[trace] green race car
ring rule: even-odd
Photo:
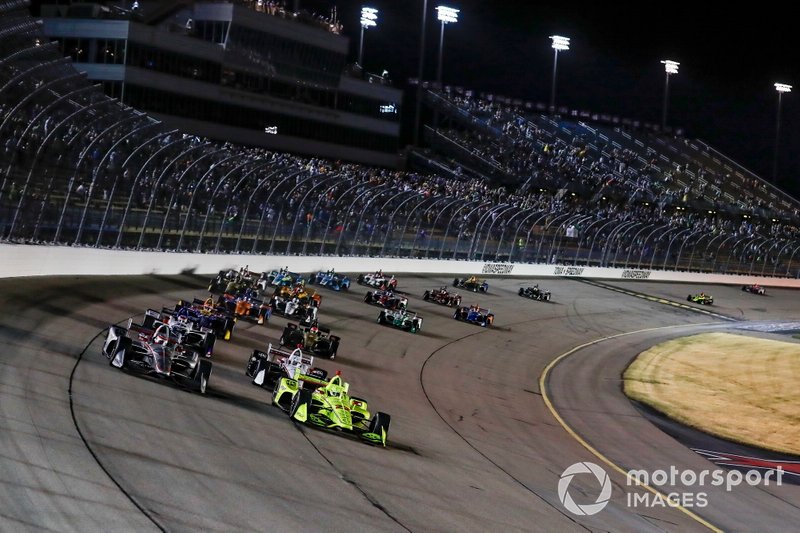
[[[342,380],[341,375],[337,374],[328,380],[302,374],[295,374],[294,378],[283,377],[278,381],[273,394],[273,403],[287,412],[293,420],[322,428],[342,431],[354,434],[366,442],[386,446],[388,431],[390,423],[390,415],[378,411],[371,417],[366,400],[349,396],[349,384]]]
[[[704,305],[713,305],[713,296],[709,295],[702,292],[696,295],[691,295],[691,294],[687,296],[687,301],[690,302],[699,304]]]

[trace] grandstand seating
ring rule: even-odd
[[[797,276],[798,268],[797,203],[701,143],[632,134],[574,121],[557,121],[508,105],[429,92],[426,98],[444,116],[443,126],[426,130],[432,150],[413,153],[411,159],[425,166],[426,172],[396,171],[328,161],[215,142],[171,130],[158,121],[103,95],[46,41],[23,0],[0,0],[0,237],[5,241],[217,253],[349,254],[610,265],[640,268],[668,268]]]

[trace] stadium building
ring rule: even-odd
[[[43,29],[47,37],[57,41],[61,54],[71,57],[76,68],[103,85],[106,93],[163,121],[167,126],[204,137],[270,149],[385,166],[397,166],[402,91],[391,86],[388,77],[367,74],[347,65],[349,40],[338,33],[341,27],[334,18],[327,20],[269,6],[264,2],[209,2],[169,1],[161,2],[120,2],[116,4],[74,3],[65,6],[53,1],[42,6]]]

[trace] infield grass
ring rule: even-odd
[[[724,333],[706,333],[665,342],[641,353],[624,373],[624,391],[631,398],[648,405],[684,424],[726,439],[776,451],[800,455],[800,388],[796,385],[800,372],[800,344]]]

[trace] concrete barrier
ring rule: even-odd
[[[205,274],[212,274],[227,268],[239,268],[246,265],[253,271],[270,270],[288,266],[290,270],[298,272],[314,272],[332,268],[340,272],[367,272],[381,269],[386,272],[491,276],[518,276],[534,278],[561,277],[578,277],[594,279],[666,281],[739,285],[757,283],[770,286],[800,288],[800,280],[796,279],[654,270],[534,264],[392,258],[321,256],[285,256],[206,254],[110,250],[79,247],[0,244],[0,277],[52,276],[65,275],[112,275],[177,274],[189,271]]]

